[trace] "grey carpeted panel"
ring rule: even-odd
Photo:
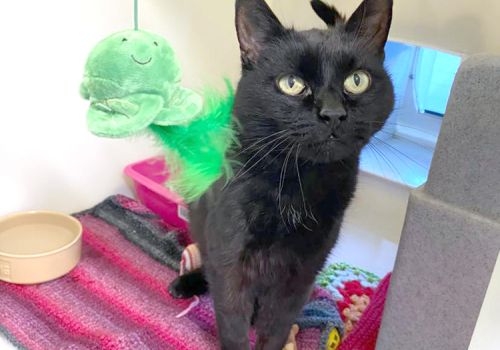
[[[377,344],[378,350],[418,350],[422,349],[455,350],[467,350],[469,345],[500,248],[500,57],[486,56],[471,57],[461,67],[456,79],[439,139],[427,184],[411,194],[395,267],[386,303],[382,325]]]
[[[426,192],[449,203],[494,219],[500,220],[500,58],[492,56],[477,56],[469,59],[464,62],[456,79],[454,89],[448,105],[430,172],[428,181],[424,188]]]
[[[435,199],[421,191],[414,191],[410,198],[407,216],[386,304],[381,332],[379,336],[377,349],[384,350],[463,350],[467,350],[500,247],[500,224],[487,218],[467,212]]]

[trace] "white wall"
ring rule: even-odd
[[[157,150],[151,141],[143,137],[130,140],[108,140],[95,137],[87,131],[85,117],[88,103],[79,97],[78,90],[86,57],[97,41],[113,32],[132,27],[132,0],[57,0],[35,1],[18,0],[2,3],[0,14],[0,40],[2,47],[0,59],[0,214],[27,209],[49,209],[70,212],[85,208],[116,192],[128,192],[121,175],[122,168],[128,163],[155,154]],[[183,64],[186,86],[199,87],[205,82],[221,86],[222,76],[237,77],[239,73],[239,54],[233,27],[233,2],[225,0],[211,1],[189,0],[178,1],[154,0],[141,0],[140,5],[141,27],[164,35],[176,50]]]

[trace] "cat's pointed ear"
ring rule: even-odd
[[[393,0],[364,0],[357,9],[348,21],[345,29],[350,32],[354,32],[358,38],[366,40],[369,47],[375,49],[378,53],[382,54],[387,40],[392,19]]]
[[[337,10],[334,6],[327,4],[321,0],[311,0],[311,5],[316,14],[330,27],[334,27],[336,25],[340,23],[344,23],[344,18]]]
[[[236,0],[236,26],[241,53],[242,60],[244,67],[255,63],[261,51],[266,44],[274,38],[280,36],[285,30],[278,19],[264,0]]]

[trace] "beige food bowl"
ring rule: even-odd
[[[77,265],[80,259],[81,252],[82,227],[79,221],[72,217],[61,213],[42,211],[34,211],[15,214],[0,219],[0,280],[18,284],[35,284],[49,281],[65,275]]]

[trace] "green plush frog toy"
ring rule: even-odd
[[[80,89],[82,96],[90,101],[90,107],[87,116],[88,127],[92,133],[104,137],[120,138],[136,134],[151,125],[167,126],[188,124],[200,114],[203,104],[203,99],[199,94],[180,86],[181,70],[173,50],[164,38],[158,35],[139,30],[126,30],[114,34],[99,42],[89,55],[85,68],[84,79]]]

